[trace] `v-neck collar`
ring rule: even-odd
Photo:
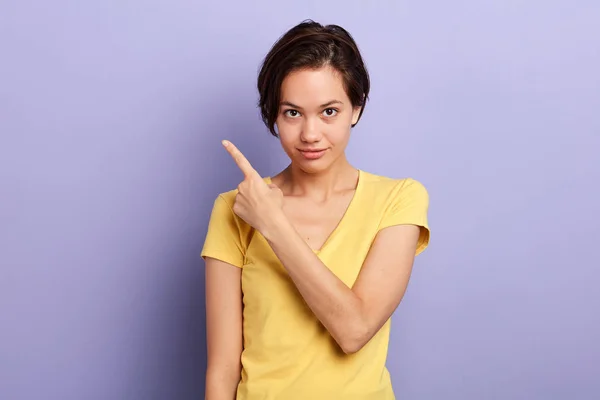
[[[338,233],[342,228],[346,220],[350,218],[350,215],[354,207],[353,207],[359,194],[359,190],[361,189],[364,178],[364,174],[362,170],[357,169],[358,173],[358,179],[355,191],[344,213],[333,230],[330,233],[319,249],[311,249],[315,254],[319,254],[323,252],[333,240]],[[267,184],[271,184],[272,180],[269,175],[265,180]]]

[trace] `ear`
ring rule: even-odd
[[[280,139],[279,131],[279,127],[278,126],[277,121],[275,121],[274,127],[275,133],[275,135],[274,136],[279,139]]]
[[[358,106],[353,108],[352,119],[352,125],[355,125],[358,121],[360,115],[361,109],[362,111],[362,106]]]

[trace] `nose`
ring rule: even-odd
[[[307,118],[304,123],[302,129],[301,136],[301,140],[306,143],[314,143],[320,141],[322,136],[320,132],[319,127],[318,121],[314,118]]]

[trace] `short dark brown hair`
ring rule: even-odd
[[[328,25],[324,26],[311,20],[305,20],[288,31],[276,41],[263,61],[258,77],[259,106],[262,119],[273,136],[278,137],[275,126],[280,107],[282,82],[289,73],[303,69],[315,69],[327,66],[334,68],[341,74],[345,90],[351,101],[353,107],[360,107],[359,120],[362,115],[368,96],[370,88],[370,81],[368,73],[357,45],[351,35],[343,28],[337,25]]]

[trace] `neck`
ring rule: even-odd
[[[290,164],[281,174],[281,180],[279,185],[286,195],[295,196],[306,196],[320,200],[326,200],[337,192],[351,190],[355,188],[357,183],[358,173],[356,169],[352,167],[345,157],[332,165],[326,170],[315,173],[310,173],[303,170],[296,165]]]

